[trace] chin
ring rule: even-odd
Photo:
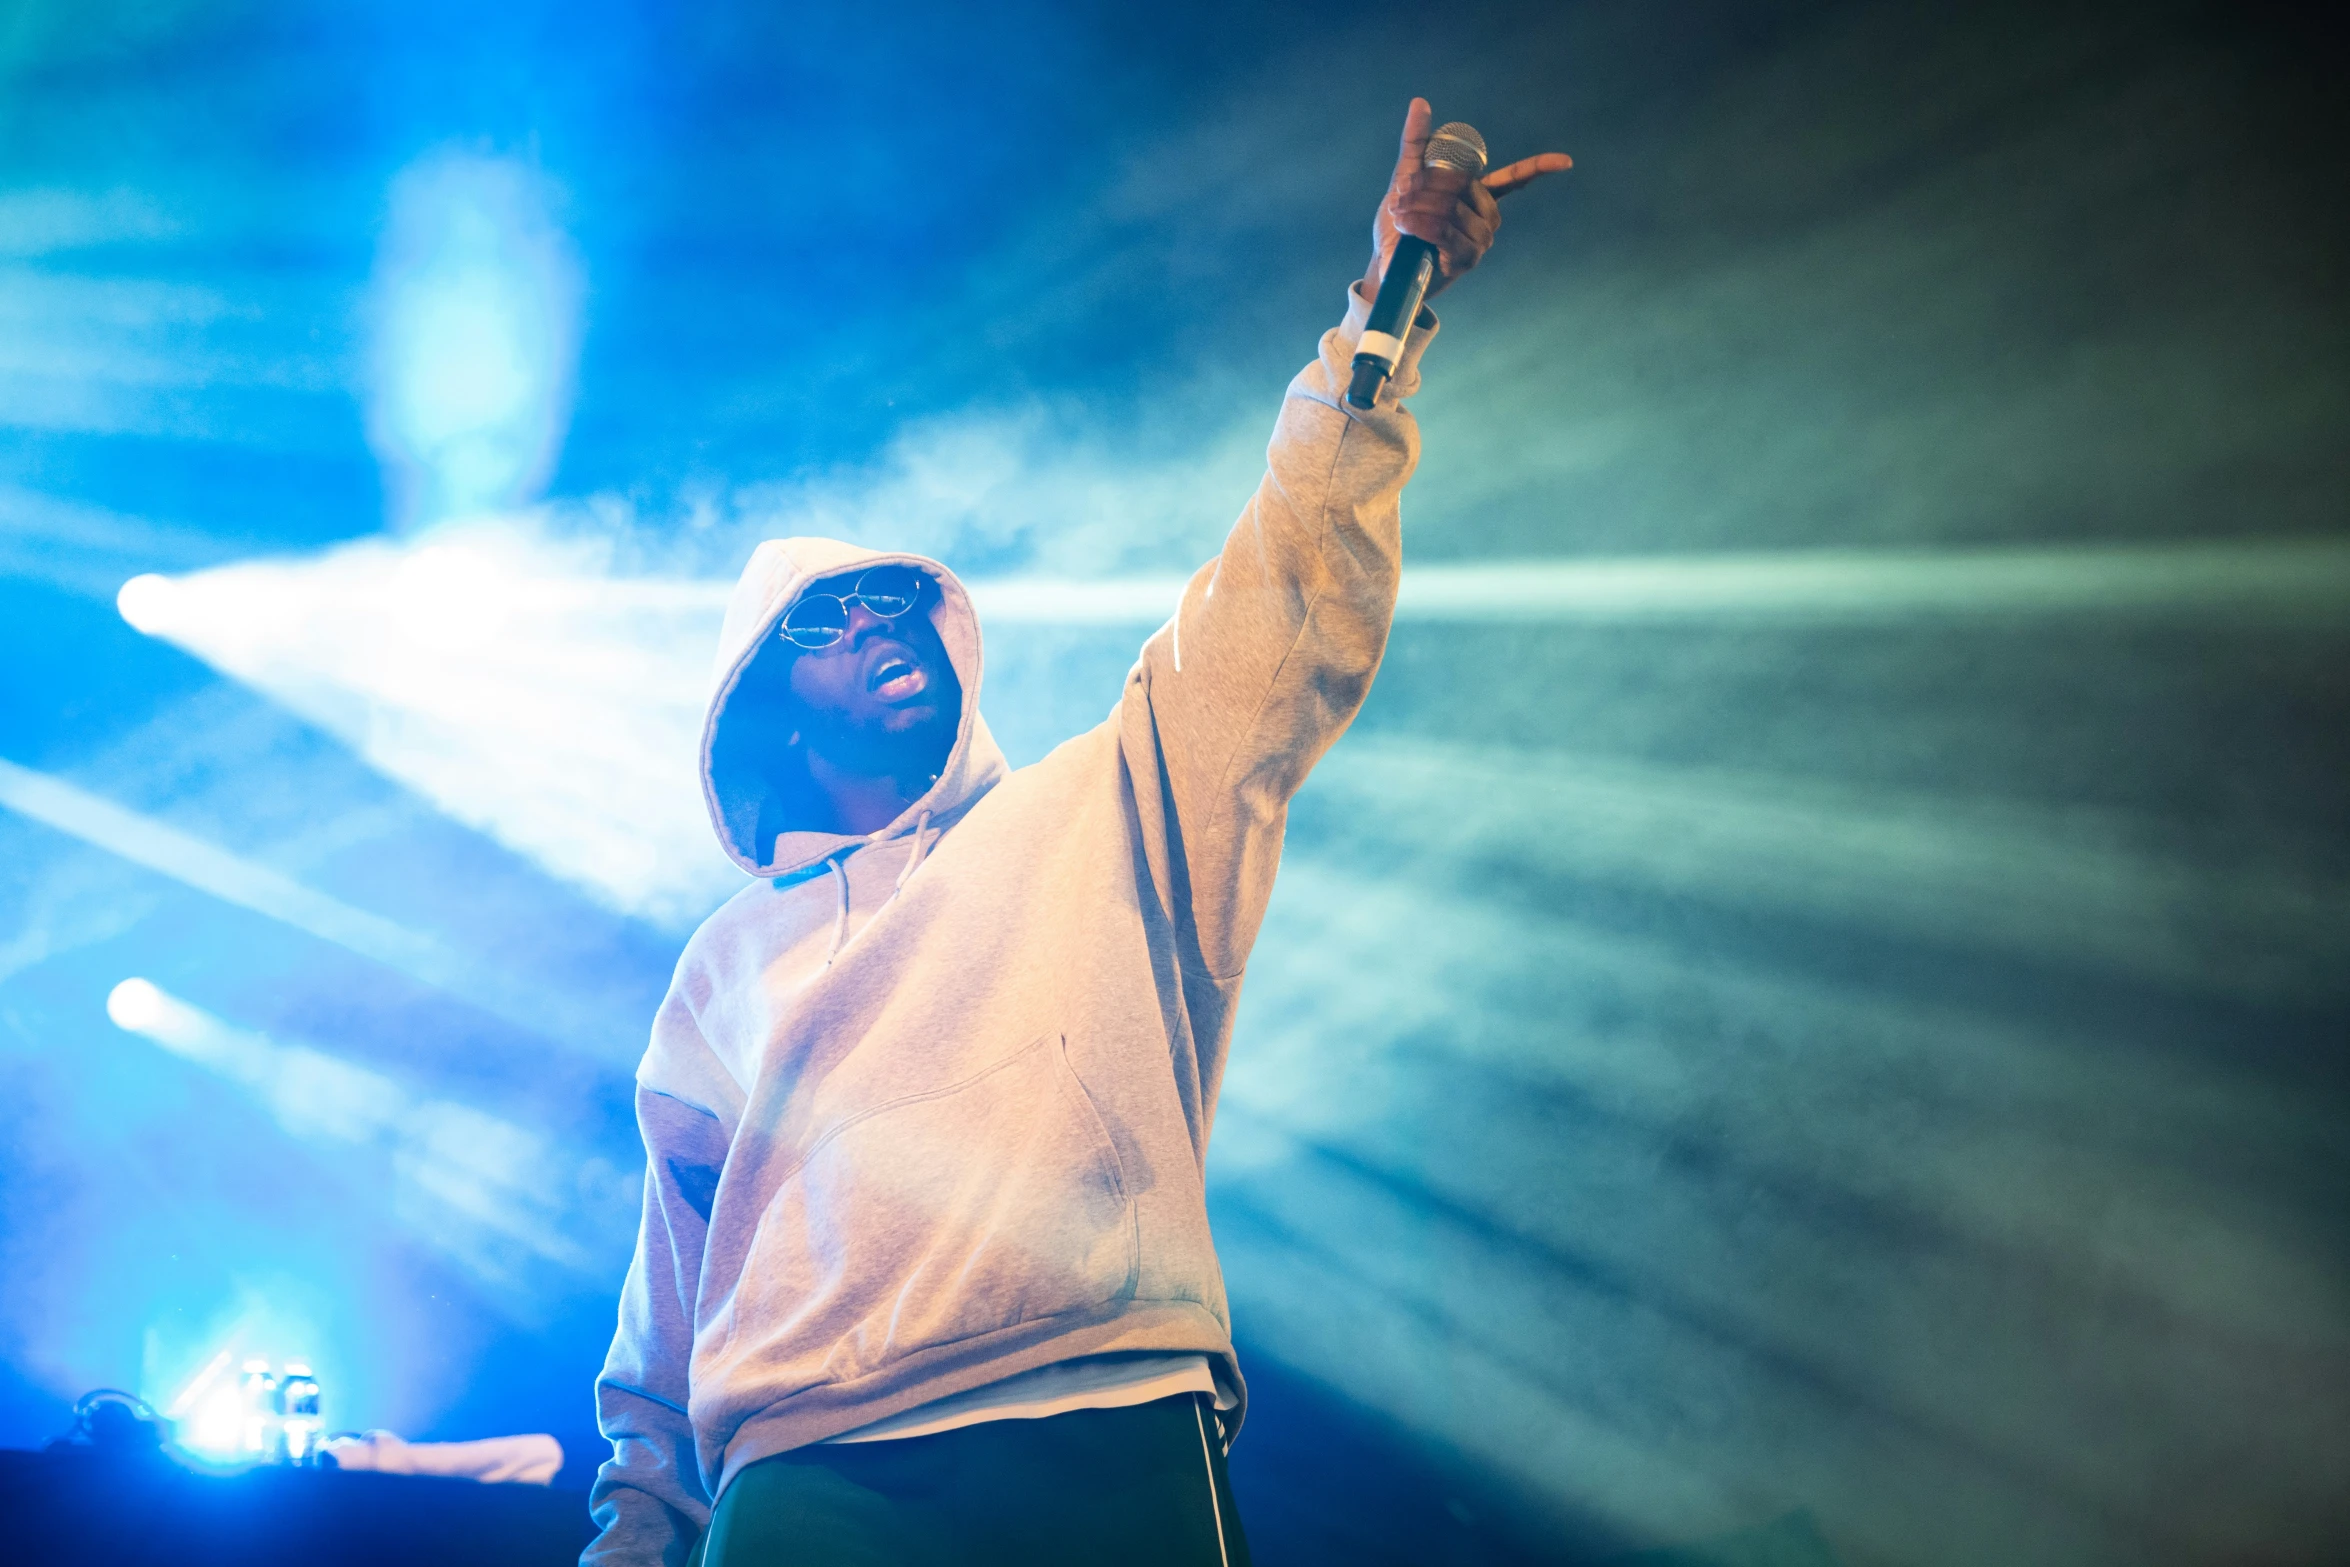
[[[942,727],[952,728],[956,714],[936,704],[927,703],[909,707],[891,709],[880,714],[875,726],[883,733],[895,737],[908,737],[924,734]]]

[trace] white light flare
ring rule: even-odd
[[[180,1430],[180,1445],[209,1458],[226,1461],[242,1451],[244,1432],[244,1402],[237,1384],[231,1382],[215,1388],[195,1408]]]
[[[227,1460],[237,1455],[241,1444],[244,1409],[240,1386],[234,1376],[223,1377],[234,1361],[234,1346],[219,1349],[161,1413],[176,1426],[176,1440],[181,1447],[211,1460]],[[125,985],[146,985],[144,981],[125,981]]]
[[[233,1348],[225,1347],[218,1351],[188,1383],[162,1412],[165,1418],[176,1421],[183,1419],[214,1386],[217,1379],[230,1363],[233,1355]]]
[[[154,573],[147,573],[132,578],[124,583],[117,594],[117,607],[124,620],[134,628],[149,636],[168,636],[174,625],[173,613],[177,600],[173,579]]]
[[[166,1011],[166,998],[158,988],[144,978],[132,977],[121,981],[109,994],[106,1005],[109,1017],[119,1027],[129,1032],[150,1033],[163,1025]]]

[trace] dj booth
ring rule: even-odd
[[[199,1472],[158,1453],[74,1449],[0,1452],[0,1560],[29,1563],[72,1563],[79,1567],[384,1567],[570,1567],[593,1534],[584,1492],[535,1486],[316,1468],[261,1466],[230,1475]]]

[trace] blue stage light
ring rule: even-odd
[[[176,1442],[184,1450],[217,1462],[236,1458],[243,1443],[244,1405],[238,1380],[231,1371],[234,1360],[232,1349],[222,1348],[164,1410],[166,1418],[174,1421]]]
[[[535,168],[515,160],[451,154],[426,158],[396,180],[372,292],[374,381],[370,433],[393,478],[406,520],[421,521],[526,502],[543,486],[558,453],[570,413],[582,278],[573,251],[552,217],[557,193]]]

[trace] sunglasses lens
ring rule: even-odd
[[[803,597],[785,616],[779,631],[784,638],[803,648],[815,649],[825,647],[838,640],[845,631],[848,623],[847,605],[839,598],[828,594]]]
[[[858,583],[857,596],[874,614],[887,617],[903,614],[912,607],[919,596],[923,574],[910,567],[892,565],[875,567],[863,574]]]

